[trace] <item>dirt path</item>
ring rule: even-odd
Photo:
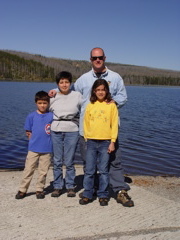
[[[111,198],[108,207],[100,207],[97,200],[86,206],[79,205],[78,200],[78,195],[74,198],[67,198],[66,193],[56,199],[51,197],[50,193],[52,189],[52,169],[50,169],[47,179],[47,189],[48,193],[43,201],[36,198],[34,192],[37,173],[35,175],[30,187],[27,197],[22,200],[16,200],[15,195],[18,189],[22,174],[22,171],[0,172],[0,180],[1,184],[0,189],[0,239],[35,240],[87,239],[112,240],[142,240],[158,239],[169,240],[179,240],[180,232],[180,179],[173,177],[156,177],[134,176],[129,176],[125,179],[130,182],[131,190],[129,193],[135,203],[134,208],[124,208],[121,204],[117,204],[114,198]],[[77,178],[79,185],[78,191],[81,192],[82,184],[82,168],[77,166]]]

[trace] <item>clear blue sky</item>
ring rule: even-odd
[[[0,0],[0,49],[6,49],[27,52],[34,54],[41,54],[42,56],[81,60],[89,60],[89,52],[94,47],[101,47],[105,50],[107,61],[125,64],[129,64],[159,68],[165,69],[180,70],[180,0]]]

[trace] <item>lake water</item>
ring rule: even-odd
[[[121,109],[121,137],[122,163],[126,173],[136,175],[150,175],[155,176],[160,175],[167,176],[180,176],[180,88],[176,87],[154,87],[132,86],[127,86],[128,101],[125,106]],[[28,142],[23,128],[25,119],[28,113],[36,109],[34,102],[34,96],[37,91],[43,90],[47,91],[57,86],[53,83],[36,83],[0,82],[0,91],[1,89],[0,99],[0,169],[19,169],[24,167],[25,158],[27,153],[27,148]],[[75,158],[75,163],[82,163],[78,148]]]

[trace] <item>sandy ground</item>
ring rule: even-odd
[[[117,203],[113,197],[111,198],[108,206],[104,207],[100,207],[98,199],[85,206],[79,205],[79,200],[78,193],[82,191],[82,175],[83,177],[82,167],[76,166],[77,181],[79,186],[76,198],[67,198],[66,193],[57,198],[52,198],[50,194],[52,190],[52,179],[53,181],[52,169],[49,170],[46,187],[47,194],[44,200],[36,199],[35,192],[35,186],[37,175],[36,171],[32,182],[28,192],[27,197],[21,200],[16,200],[15,195],[18,189],[22,174],[22,171],[0,171],[0,239],[13,240],[17,239],[35,240],[88,239],[87,240],[97,239],[102,240],[157,240],[180,240],[180,178],[168,177],[127,176],[126,181],[130,183],[131,189],[128,194],[134,199],[135,206],[131,208],[127,208]]]

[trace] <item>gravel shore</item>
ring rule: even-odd
[[[162,240],[180,240],[180,178],[172,177],[129,176],[126,176],[126,181],[130,183],[131,189],[128,194],[134,199],[135,206],[131,208],[127,208],[117,203],[115,199],[111,197],[109,205],[105,207],[100,206],[98,200],[96,200],[85,206],[79,205],[79,199],[78,195],[82,190],[82,185],[83,171],[81,166],[76,166],[76,181],[78,182],[77,195],[75,198],[67,198],[66,191],[58,198],[51,198],[53,176],[52,169],[49,170],[46,185],[46,196],[44,200],[36,199],[35,192],[35,188],[37,175],[36,171],[28,192],[27,197],[21,200],[16,200],[15,195],[18,190],[22,175],[22,171],[0,171],[0,180],[1,184],[0,189],[0,239],[12,240],[56,240],[85,239],[90,240],[94,239],[103,240],[154,240],[158,239]]]

